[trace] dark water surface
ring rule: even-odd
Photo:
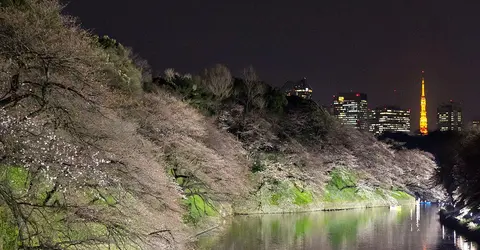
[[[399,209],[379,208],[296,214],[245,216],[239,216],[235,218],[229,228],[221,234],[205,236],[200,241],[200,246],[205,249],[228,249],[232,250],[249,249],[319,249],[323,250],[338,249],[363,249],[367,250],[380,249],[384,250],[391,249],[413,249],[417,250],[434,249],[469,249],[474,250],[478,249],[476,244],[468,241],[454,231],[442,226],[438,221],[438,207],[433,205],[418,205],[414,206],[403,206]]]

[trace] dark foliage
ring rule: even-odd
[[[278,114],[283,112],[286,107],[288,103],[288,101],[284,93],[278,89],[270,86],[268,84],[265,96],[266,103],[266,107],[269,112],[276,113]]]
[[[288,104],[285,108],[285,118],[281,120],[282,131],[289,136],[300,139],[306,142],[314,142],[325,141],[332,128],[334,121],[323,109],[314,102],[310,100],[305,100],[296,96],[287,97]]]
[[[21,6],[26,4],[26,1],[24,0],[0,0],[0,7],[5,7],[17,5],[15,6]]]
[[[460,207],[464,206],[477,207],[480,205],[480,183],[478,182],[480,175],[480,170],[479,166],[480,160],[480,132],[473,130],[462,132],[442,132],[436,131],[431,133],[427,136],[411,136],[403,134],[387,134],[379,138],[380,139],[404,148],[411,149],[417,148],[432,153],[435,157],[437,165],[436,174],[433,178],[437,185],[442,185],[448,193],[451,202]],[[459,196],[454,196],[456,190]]]
[[[168,80],[162,77],[155,77],[151,83],[144,83],[144,91],[149,92],[155,92],[155,88],[163,88],[177,95],[184,101],[197,108],[207,115],[213,115],[218,113],[220,103],[216,102],[214,96],[195,79],[187,78],[180,76],[176,76],[173,78]],[[224,101],[225,103],[228,99]]]

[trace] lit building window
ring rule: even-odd
[[[371,111],[369,117],[370,117],[369,122],[370,122],[369,131],[377,135],[387,132],[397,132],[410,133],[410,111],[401,109],[397,107],[381,107],[383,108],[378,108]]]
[[[368,108],[367,95],[360,93],[340,93],[336,99],[334,95],[333,106],[334,110],[334,116],[338,118],[342,124],[349,125],[362,130],[368,130]]]
[[[437,126],[440,131],[461,131],[463,126],[462,109],[460,104],[452,101],[442,104],[437,107]]]

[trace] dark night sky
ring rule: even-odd
[[[388,104],[396,104],[412,109],[413,129],[418,127],[420,95],[420,73],[423,68],[426,72],[427,96],[430,128],[435,128],[435,113],[437,104],[451,99],[462,102],[467,120],[480,116],[480,110],[477,110],[480,96],[479,75],[480,67],[480,1],[474,1],[470,4],[462,4],[457,1],[438,0],[424,1],[289,1],[285,0],[269,1],[250,0],[236,1],[214,0],[202,1],[192,0],[150,1],[102,0],[71,0],[65,12],[79,17],[83,26],[100,35],[107,34],[133,49],[149,61],[155,71],[161,72],[169,66],[183,73],[195,73],[216,63],[222,63],[228,66],[234,75],[239,75],[242,68],[252,64],[263,80],[278,87],[288,80],[296,80],[305,77],[314,90],[314,99],[323,104],[331,103],[332,95],[340,91],[360,91],[368,94],[370,107]],[[397,89],[396,97],[393,89]]]

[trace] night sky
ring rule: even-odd
[[[222,63],[228,66],[234,75],[239,76],[242,68],[252,64],[262,79],[274,86],[280,86],[288,80],[298,80],[305,77],[314,90],[314,99],[322,104],[330,103],[334,94],[343,91],[359,91],[367,93],[370,108],[387,104],[396,104],[412,110],[412,129],[418,128],[420,97],[420,71],[425,69],[429,124],[430,129],[435,128],[435,114],[437,104],[452,99],[463,103],[466,121],[480,117],[479,103],[480,95],[480,1],[469,1],[474,4],[462,4],[457,1],[438,0],[434,1],[289,1],[285,0],[269,1],[249,0],[237,1],[215,0],[202,1],[196,0],[147,1],[105,0],[71,0],[66,9],[66,13],[79,17],[83,26],[100,35],[109,35],[129,47],[149,61],[155,71],[160,72],[169,67],[183,73],[196,73],[216,63]]]

